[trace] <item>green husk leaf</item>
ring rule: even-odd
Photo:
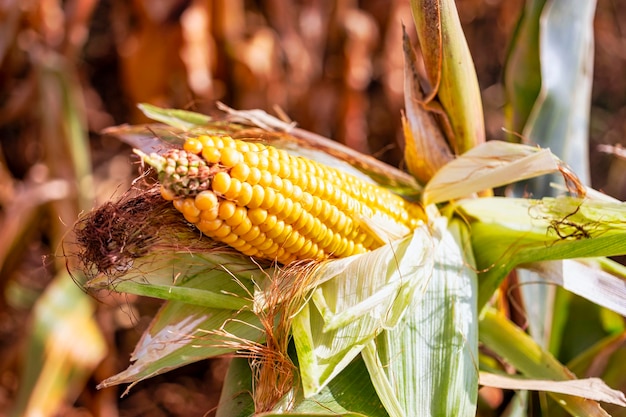
[[[421,293],[431,276],[433,265],[432,251],[433,243],[429,230],[424,226],[416,229],[413,235],[365,254],[327,262],[316,273],[316,280],[322,282],[313,293],[311,298],[294,318],[292,328],[300,366],[300,372],[305,397],[310,397],[321,390],[326,384],[351,362],[364,346],[384,329],[394,327],[403,315],[415,293]]]
[[[380,398],[391,416],[475,416],[478,389],[476,364],[478,356],[476,299],[477,281],[471,251],[466,250],[469,243],[466,225],[454,220],[448,229],[441,230],[443,235],[434,254],[435,260],[434,271],[424,294],[416,294],[398,326],[383,332],[363,350],[363,356]]]
[[[209,116],[194,112],[177,109],[166,109],[145,103],[138,104],[138,108],[150,119],[161,122],[173,127],[186,131],[193,128],[209,124],[213,119]]]
[[[500,141],[490,141],[467,152],[441,168],[426,186],[423,195],[423,200],[426,205],[466,197],[474,193],[512,183],[537,176],[559,171],[560,160],[547,149],[542,149],[532,146],[509,143]]]
[[[122,278],[112,278],[102,273],[85,285],[90,290],[103,289],[183,302],[206,307],[236,310],[252,306],[253,280],[259,280],[265,272],[247,258],[217,253],[161,252],[156,252],[135,260],[134,264]]]
[[[98,387],[103,388],[123,383],[134,383],[201,360],[236,351],[242,347],[242,341],[253,341],[262,342],[264,335],[258,318],[250,311],[235,311],[198,306],[176,301],[168,301],[160,310],[136,347],[131,357],[132,364],[124,371],[104,380]]]
[[[626,204],[567,197],[533,200],[495,197],[463,200],[457,206],[461,215],[470,222],[472,244],[476,258],[478,270],[485,271],[480,274],[479,309],[485,305],[504,277],[515,267],[522,264],[551,260],[572,259],[586,257],[611,256],[626,254],[626,224],[623,220],[626,216]]]
[[[387,413],[378,398],[371,383],[364,362],[358,358],[351,363],[332,381],[317,394],[308,399],[303,399],[300,387],[295,387],[293,392],[288,394],[285,402],[293,401],[293,408],[286,410],[283,402],[279,403],[274,411],[255,414],[253,400],[251,395],[252,389],[252,374],[249,362],[244,358],[234,358],[231,363],[224,384],[216,417],[283,416],[305,416],[318,417],[322,416],[387,417]]]
[[[479,324],[479,338],[489,349],[503,358],[527,377],[537,379],[544,379],[556,381],[562,381],[575,379],[574,375],[551,354],[536,343],[531,337],[509,320],[491,308],[486,308],[481,314]],[[596,416],[606,417],[608,415],[597,402],[579,397],[564,394],[549,392],[550,396],[554,398],[559,404],[573,415]]]

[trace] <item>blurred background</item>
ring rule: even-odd
[[[412,26],[408,0],[300,0],[152,0],[6,0],[0,3],[0,415],[18,415],[37,401],[47,415],[155,416],[208,414],[217,402],[226,360],[207,361],[139,384],[120,400],[121,389],[94,390],[99,381],[126,368],[133,348],[159,304],[155,301],[111,294],[95,299],[84,296],[65,271],[76,249],[67,235],[79,215],[125,192],[139,171],[129,147],[98,132],[116,124],[147,122],[135,105],[142,102],[217,115],[215,101],[221,101],[236,109],[256,108],[283,113],[303,128],[326,136],[401,167],[402,145],[400,117],[403,101],[401,25]],[[596,41],[590,139],[592,186],[622,200],[626,198],[626,161],[623,155],[626,135],[626,3],[615,0],[598,0],[595,25]],[[483,96],[488,139],[503,139],[505,97],[502,76],[509,41],[525,2],[521,0],[458,0],[457,7],[475,63]],[[69,367],[50,371],[53,381],[40,385],[53,355]],[[68,341],[70,345],[60,349],[52,340]],[[69,322],[77,335],[59,324]],[[85,321],[72,323],[79,316]]]

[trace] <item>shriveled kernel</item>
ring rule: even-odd
[[[219,203],[218,199],[214,192],[206,190],[197,194],[195,198],[195,205],[198,209],[203,211],[206,210],[210,210],[217,206]]]
[[[171,201],[175,200],[177,196],[176,195],[173,190],[172,190],[161,185],[160,188],[160,193],[162,197],[166,200]]]
[[[185,200],[184,198],[180,198],[173,200],[173,204],[176,209],[177,210],[182,213],[183,209],[183,205]]]
[[[188,138],[185,142],[183,146],[183,149],[188,152],[195,154],[199,154],[202,151],[203,147],[202,143],[196,138]]]

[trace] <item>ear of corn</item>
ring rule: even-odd
[[[305,158],[292,156],[285,151],[258,143],[234,139],[228,136],[202,136],[187,139],[182,150],[172,150],[163,155],[143,155],[144,160],[159,170],[162,197],[173,202],[175,207],[204,234],[226,244],[247,255],[287,263],[296,260],[348,256],[374,249],[385,243],[383,238],[368,225],[373,219],[394,230],[394,234],[407,234],[416,227],[424,216],[420,206],[409,202],[385,189],[338,170]]]

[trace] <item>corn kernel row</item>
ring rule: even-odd
[[[287,263],[300,259],[319,259],[348,256],[374,249],[381,245],[380,239],[362,225],[362,218],[371,218],[375,213],[399,225],[408,232],[416,227],[423,216],[421,208],[384,189],[341,171],[302,157],[295,157],[283,150],[259,143],[233,139],[228,136],[202,136],[187,139],[182,150],[169,151],[164,157],[166,162],[159,167],[163,198],[173,201],[176,208],[205,235],[229,245],[247,255]]]

